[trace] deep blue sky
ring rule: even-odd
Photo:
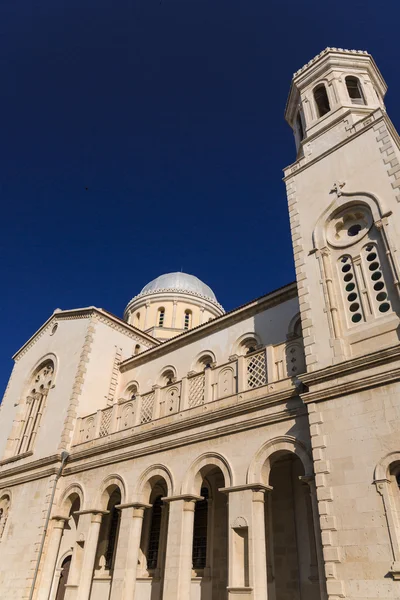
[[[396,125],[400,125],[398,104],[400,51],[398,27],[398,1],[340,0],[329,4],[314,0],[284,2],[273,0],[131,0],[2,0],[0,7],[1,142],[0,189],[2,206],[0,275],[2,284],[1,305],[0,392],[12,367],[10,357],[55,309],[96,305],[121,315],[127,302],[150,280],[161,273],[180,269],[198,276],[212,287],[227,310],[294,280],[282,168],[296,158],[292,133],[282,117],[292,73],[327,46],[366,49],[373,54],[389,85],[387,108]]]

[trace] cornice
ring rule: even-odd
[[[283,169],[285,176],[283,177],[283,181],[287,181],[298,174],[304,171],[311,166],[322,160],[334,152],[347,144],[360,135],[369,130],[379,122],[384,120],[393,130],[393,125],[386,113],[379,108],[369,114],[363,119],[353,124],[354,131],[350,135],[334,145],[329,147],[326,151],[313,158],[306,161],[304,157],[301,158]],[[347,112],[342,114],[334,121],[329,126],[333,126],[345,119],[348,114],[352,111],[349,109]],[[316,136],[320,135],[320,131],[314,135],[316,135]],[[393,136],[398,139],[397,133]],[[307,140],[308,142],[311,138],[311,136]]]
[[[40,478],[46,476],[47,471],[43,471],[44,468],[51,465],[50,474],[57,471],[61,462],[61,454],[55,454],[36,460],[27,462],[19,465],[15,465],[11,462],[9,468],[1,469],[0,472],[0,481],[8,477],[31,472],[32,476],[34,471]],[[2,467],[4,467],[9,462],[3,461]]]
[[[58,321],[65,320],[88,319],[95,317],[101,322],[139,342],[150,342],[154,347],[161,343],[149,335],[137,329],[131,325],[123,321],[114,315],[96,307],[87,307],[77,309],[63,310],[57,309],[47,320],[12,357],[16,361],[20,360],[41,337]]]
[[[137,436],[132,435],[111,447],[109,443],[93,452],[92,449],[77,453],[72,453],[68,465],[64,470],[64,476],[104,466],[118,462],[130,460],[143,456],[160,453],[172,449],[203,441],[209,440],[260,427],[272,423],[276,423],[308,415],[304,406],[300,406],[294,409],[285,409],[267,416],[263,415],[255,418],[218,427],[211,431],[199,432],[180,438],[175,438],[156,444],[149,445],[143,448],[132,449],[132,445],[144,442],[143,438],[139,441]],[[118,454],[109,456],[110,450],[119,450]],[[129,446],[129,450],[125,452],[120,451],[123,446]],[[90,462],[86,459],[93,458],[97,455],[104,454]],[[154,429],[149,437],[149,439],[154,439]]]
[[[120,368],[122,372],[129,370],[131,367],[140,365],[157,357],[161,356],[220,330],[248,317],[263,311],[267,309],[297,297],[297,283],[293,282],[282,287],[268,294],[251,301],[208,322],[187,331],[164,342],[155,348],[151,348],[122,362]]]
[[[221,421],[243,414],[247,414],[266,407],[270,407],[291,399],[299,398],[296,390],[292,388],[267,396],[263,396],[242,405],[235,404],[216,411],[212,413],[202,413],[190,419],[152,429],[142,433],[134,433],[121,439],[110,441],[110,436],[103,438],[102,443],[97,446],[76,451],[77,446],[72,448],[68,464],[64,469],[63,476],[111,464],[161,452],[167,450],[256,428],[300,417],[307,416],[306,408],[301,404],[293,408],[284,407],[280,410],[268,415],[261,415],[242,421],[220,425]],[[0,472],[0,487],[13,486],[53,475],[58,472],[61,455],[57,454],[17,466],[13,466]],[[217,422],[217,427],[211,430],[199,432],[198,427]],[[189,429],[195,430],[184,437],[179,438],[173,435]],[[155,440],[167,436],[171,438],[154,444]],[[147,442],[146,446],[140,448],[134,447]]]
[[[236,396],[229,405],[215,410],[211,412],[205,412],[207,404],[203,405],[203,410],[199,413],[191,417],[163,425],[159,422],[153,428],[143,432],[137,431],[122,438],[119,436],[114,440],[110,439],[115,436],[112,434],[103,439],[98,445],[79,450],[79,446],[88,445],[92,442],[87,442],[74,447],[69,461],[70,463],[87,456],[104,452],[104,442],[106,441],[108,451],[119,449],[125,446],[130,446],[133,444],[140,444],[170,435],[176,434],[217,422],[218,423],[227,419],[245,414],[247,415],[260,409],[276,405],[298,397],[298,389],[293,387],[275,392],[271,392],[266,395],[265,391],[257,397],[237,403],[242,399],[243,393]]]
[[[394,346],[379,350],[369,354],[356,357],[315,371],[298,375],[297,378],[304,384],[308,386],[318,384],[333,379],[353,373],[358,373],[363,370],[389,363],[400,358],[400,343]]]
[[[327,56],[331,53],[335,53],[347,55],[352,55],[356,57],[362,56],[366,56],[372,60],[372,56],[366,51],[360,50],[351,50],[339,48],[331,47],[327,47],[302,67],[293,74],[293,78],[297,77],[312,66],[314,65],[323,58]]]
[[[336,397],[351,394],[362,390],[395,382],[400,380],[400,367],[389,372],[368,376],[360,380],[336,384],[331,385],[327,388],[300,394],[301,398],[305,404],[327,400]]]
[[[362,356],[329,366],[323,369],[299,375],[298,379],[309,388],[317,385],[316,389],[301,393],[300,396],[304,403],[317,402],[374,387],[391,383],[400,380],[400,367],[396,367],[379,373],[361,375],[361,372],[389,364],[400,359],[400,344],[384,349]],[[359,375],[356,380],[348,381],[341,381],[349,375]]]
[[[201,301],[205,301],[218,308],[220,311],[224,312],[222,305],[216,300],[208,296],[190,290],[186,290],[179,288],[164,288],[145,292],[137,295],[132,298],[126,307],[124,314],[133,306],[139,301],[149,298],[151,296],[157,296],[167,294],[180,294],[190,296],[201,299]]]

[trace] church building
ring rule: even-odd
[[[297,281],[226,313],[218,301],[218,294],[192,274],[166,273],[147,284],[127,305],[122,319],[98,307],[56,310],[14,356],[15,363],[0,410],[0,599],[10,600],[399,600],[400,590],[400,139],[384,108],[386,84],[370,53],[329,47],[294,74],[284,116],[295,133],[296,161],[284,170]]]

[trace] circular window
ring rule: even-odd
[[[387,312],[390,308],[390,304],[386,302],[383,302],[379,307],[379,311],[383,313]]]
[[[347,231],[348,236],[351,237],[358,235],[362,228],[362,225],[361,225],[357,223],[349,227],[349,228]]]
[[[374,289],[375,291],[379,291],[383,289],[384,287],[384,283],[382,281],[378,281],[378,282],[374,284]]]
[[[371,262],[371,261],[375,260],[377,256],[375,252],[372,252],[367,255],[367,261]]]
[[[364,237],[373,225],[372,215],[368,207],[361,205],[352,205],[336,213],[328,222],[326,228],[326,234],[327,240],[331,246],[338,247],[344,247],[349,246],[357,242]]]
[[[385,292],[379,292],[376,297],[377,301],[382,302],[387,299],[387,293]]]
[[[351,304],[349,308],[351,312],[355,312],[359,310],[360,306],[356,301],[355,303]]]
[[[347,273],[344,277],[344,281],[347,282],[351,281],[353,278],[353,274],[351,273]]]
[[[381,279],[382,275],[382,273],[380,272],[376,272],[371,275],[371,279],[374,281],[376,281],[380,279]]]
[[[377,262],[372,262],[369,267],[369,270],[374,271],[379,268],[379,263]]]
[[[51,336],[55,334],[58,328],[58,323],[55,323],[53,326],[50,334]]]
[[[356,323],[361,321],[362,317],[360,313],[357,313],[352,316],[352,322]]]
[[[354,290],[355,286],[356,285],[352,282],[350,283],[348,283],[345,288],[347,292],[350,292]]]
[[[342,272],[346,272],[345,273],[349,271],[350,271],[351,267],[351,265],[349,264],[347,264],[342,267]]]
[[[353,293],[355,292],[351,293],[350,293],[347,298],[349,302],[351,302],[355,301],[357,297],[357,293]]]

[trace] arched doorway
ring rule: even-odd
[[[283,451],[278,451],[270,457],[270,472],[269,483],[273,489],[267,496],[265,520],[266,524],[268,587],[268,600],[321,600],[318,572],[316,545],[309,486],[301,479],[304,475],[304,468],[301,460],[294,453]]]
[[[227,495],[218,490],[226,486],[224,476],[220,468],[212,465],[201,468],[198,483],[201,479],[199,493],[204,500],[196,502],[194,517],[192,551],[192,592],[202,600],[226,600],[228,577],[228,520]],[[193,588],[199,586],[199,590],[195,592]]]
[[[57,589],[56,600],[64,600],[66,588],[66,584],[68,583],[68,578],[71,564],[72,556],[68,555],[63,561],[61,565],[61,571]]]
[[[162,591],[165,568],[165,561],[168,521],[168,504],[164,503],[162,498],[168,495],[168,487],[167,483],[163,477],[155,475],[145,485],[146,503],[152,507],[145,511],[144,516],[140,544],[138,562],[138,570],[137,585],[139,597],[148,598],[152,600],[159,600],[162,596]]]

